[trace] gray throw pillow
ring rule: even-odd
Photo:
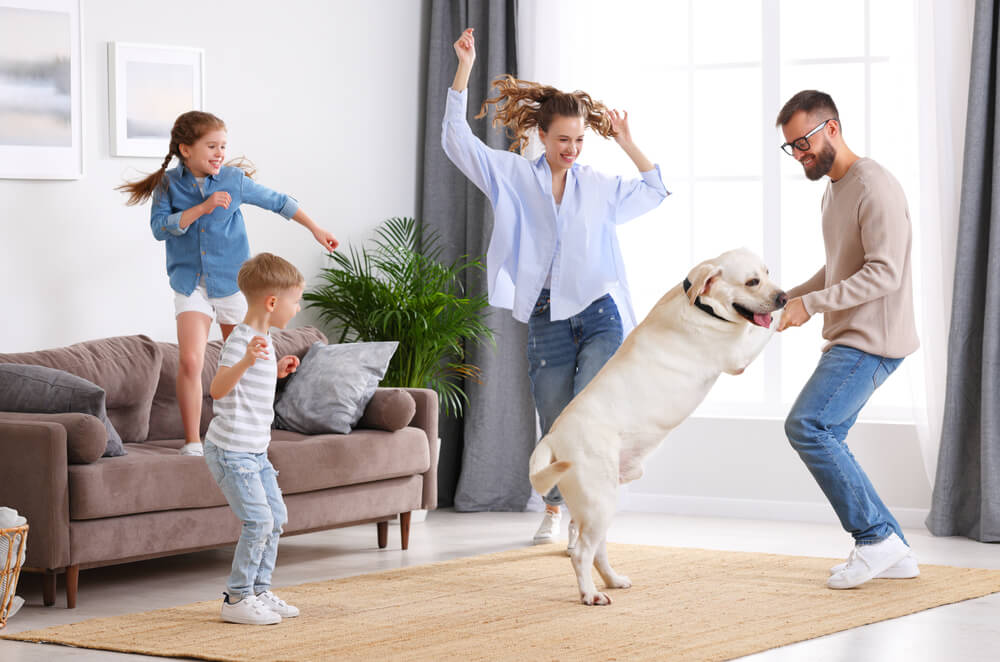
[[[387,369],[398,343],[390,342],[351,343],[328,345],[318,342],[312,345],[295,373],[290,376],[275,406],[275,426],[304,434],[318,434],[331,433],[348,434],[360,419]]]
[[[0,367],[0,411],[34,413],[58,413],[75,412],[93,415],[103,423],[107,431],[107,444],[103,456],[108,457],[126,455],[121,438],[108,418],[106,410],[106,394],[104,389],[85,379],[58,369],[34,365],[2,363]]]

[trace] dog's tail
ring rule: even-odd
[[[556,461],[551,448],[544,437],[538,444],[532,454],[529,461],[529,479],[532,486],[540,495],[545,495],[555,486],[572,465],[569,461]]]

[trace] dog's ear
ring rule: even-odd
[[[687,293],[690,303],[694,304],[696,298],[700,296],[704,296],[709,294],[714,280],[720,276],[722,272],[722,267],[714,265],[710,263],[704,263],[695,267],[689,274],[688,279],[692,284]]]

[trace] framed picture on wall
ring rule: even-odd
[[[83,175],[82,120],[82,69],[80,0],[0,0],[0,178],[23,179],[80,179]]]
[[[109,72],[111,156],[165,157],[169,149],[169,137],[175,119],[183,112],[204,109],[204,49],[110,42],[108,52]]]

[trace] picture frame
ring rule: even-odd
[[[0,0],[0,179],[81,179],[84,175],[83,138],[83,89],[81,0]]]
[[[112,157],[146,157],[163,158],[168,154],[170,133],[176,117],[189,110],[203,110],[205,106],[204,49],[184,47],[116,42],[108,42],[110,136]]]

